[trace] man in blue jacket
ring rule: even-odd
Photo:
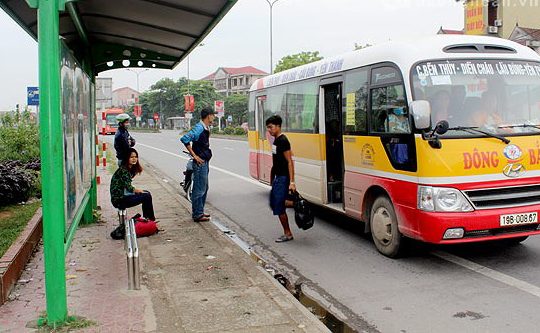
[[[212,156],[212,152],[209,145],[210,133],[209,126],[213,121],[215,116],[213,110],[209,108],[203,108],[201,112],[201,121],[194,126],[193,128],[180,139],[192,156],[194,160],[193,169],[193,187],[191,200],[192,202],[192,217],[195,222],[202,222],[210,220],[210,215],[204,213],[204,208],[208,190],[208,184],[209,162]]]

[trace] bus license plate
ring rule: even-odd
[[[528,212],[530,213],[510,214],[504,215],[500,215],[500,226],[508,226],[522,224],[537,223],[538,221],[538,213],[536,212]]]

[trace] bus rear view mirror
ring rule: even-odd
[[[431,107],[429,102],[425,100],[418,100],[411,102],[409,108],[414,120],[415,127],[420,130],[426,130],[430,128],[431,124],[430,118],[431,114]]]

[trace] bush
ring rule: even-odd
[[[234,134],[237,135],[245,135],[246,133],[246,132],[242,127],[239,127],[235,128]]]
[[[219,134],[220,132],[219,127],[215,126],[211,128],[211,134]]]
[[[17,161],[6,161],[0,164],[0,205],[5,205],[19,203],[28,200],[32,191],[35,178],[32,171],[26,170],[21,162]]]
[[[227,135],[233,135],[235,132],[235,128],[233,127],[226,127],[223,131],[224,134]]]
[[[28,112],[24,112],[21,114],[7,115],[3,116],[0,120],[0,161],[11,160],[18,160],[23,162],[27,162],[33,160],[40,158],[39,127],[32,121]]]

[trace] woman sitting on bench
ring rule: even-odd
[[[142,203],[143,217],[153,221],[155,220],[154,212],[151,193],[147,191],[135,188],[132,185],[132,178],[141,173],[143,169],[139,163],[138,156],[138,152],[134,149],[130,147],[128,156],[122,159],[122,163],[113,175],[111,180],[110,189],[111,200],[114,207],[120,209],[124,209],[136,206]]]

